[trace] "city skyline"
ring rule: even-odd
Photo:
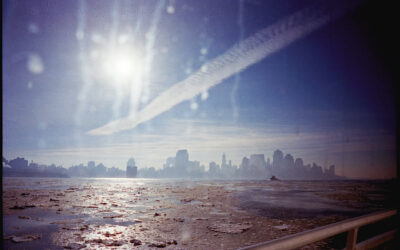
[[[255,179],[266,180],[278,177],[283,180],[291,179],[294,180],[302,180],[345,179],[345,177],[337,175],[334,165],[327,166],[321,166],[314,162],[306,164],[302,158],[292,156],[290,153],[284,153],[278,149],[274,151],[272,158],[265,158],[264,154],[251,154],[248,159],[245,155],[240,164],[236,166],[223,152],[220,164],[213,161],[208,164],[208,169],[205,165],[198,161],[190,159],[189,152],[185,148],[177,151],[175,157],[168,157],[160,170],[153,167],[141,166],[137,166],[134,157],[130,157],[126,163],[126,170],[122,170],[113,166],[111,168],[106,166],[101,162],[96,165],[96,161],[88,161],[86,165],[82,163],[68,167],[58,166],[54,163],[50,165],[41,164],[19,157],[8,160],[3,157],[2,162],[4,176],[13,177],[59,177],[64,178],[73,177],[100,178],[104,177],[151,178],[194,178],[217,179]]]
[[[350,169],[346,171],[344,163],[355,165],[350,158],[343,159],[343,151],[342,144],[337,142],[339,136],[339,140],[345,141],[344,135],[340,133],[309,133],[294,131],[287,128],[285,133],[274,133],[269,137],[264,126],[262,129],[264,133],[251,134],[251,138],[243,139],[244,133],[249,133],[244,129],[240,129],[232,127],[228,135],[238,134],[241,136],[232,138],[221,136],[212,132],[218,130],[218,126],[210,128],[210,131],[208,126],[205,133],[211,137],[206,139],[206,143],[210,148],[213,146],[213,152],[205,152],[200,148],[204,147],[205,139],[198,142],[191,141],[186,145],[197,145],[200,149],[194,150],[190,150],[192,158],[197,160],[206,165],[213,161],[218,162],[221,156],[221,152],[225,152],[235,165],[239,165],[244,156],[254,154],[265,154],[267,158],[271,158],[274,150],[278,148],[288,151],[304,159],[309,159],[309,162],[319,162],[327,166],[332,165],[336,165],[338,174],[351,178],[371,178],[372,174],[362,176],[352,173]],[[166,158],[172,155],[180,148],[185,148],[179,146],[174,149],[166,142],[162,143],[168,146],[169,149],[165,150],[164,155],[158,155],[154,161],[146,161],[143,156],[139,152],[156,147],[152,144],[147,146],[142,143],[135,148],[143,148],[135,153],[130,144],[117,145],[111,150],[107,147],[102,150],[97,148],[77,149],[50,150],[42,152],[39,151],[37,155],[45,155],[42,157],[37,157],[34,151],[23,155],[15,155],[7,158],[14,158],[22,156],[44,164],[54,163],[57,165],[69,166],[76,165],[90,161],[96,158],[98,162],[101,162],[108,166],[113,166],[123,170],[125,167],[125,160],[130,157],[134,157],[139,166],[154,167],[161,170]],[[346,142],[347,153],[351,154],[353,150],[362,150],[369,147],[370,148],[381,149],[386,146],[387,148],[387,141],[391,138],[383,138],[379,135],[376,135],[373,145],[365,143],[365,139],[371,141],[370,137],[365,138],[365,134],[355,134],[358,136],[353,135],[353,142]],[[390,174],[382,173],[382,175],[374,175],[375,178],[391,178]],[[301,145],[305,143],[316,150],[311,153]],[[233,150],[228,150],[223,148],[230,144],[237,146]],[[368,162],[367,158],[363,163],[366,164],[380,164],[375,162]],[[328,152],[325,144],[332,143]],[[229,126],[219,126],[220,129],[226,130]],[[269,153],[260,148],[269,148]],[[382,159],[382,162],[393,160],[392,159]],[[94,154],[89,153],[94,150],[98,152]],[[156,140],[155,144],[162,144]],[[282,146],[269,146],[272,144]],[[180,143],[179,139],[174,143]],[[248,150],[242,150],[245,146]],[[199,136],[198,131],[195,136]],[[119,151],[119,155],[114,153]],[[166,135],[161,137],[165,139]],[[182,126],[186,129],[189,127]],[[250,132],[254,133],[254,129]]]
[[[344,0],[334,6],[324,1],[269,1],[263,2],[238,0],[217,2],[179,1],[108,1],[97,4],[87,1],[36,1],[22,2],[4,1],[3,6],[3,154],[8,160],[20,156],[41,163],[69,166],[94,160],[123,169],[128,158],[133,156],[138,166],[152,166],[161,168],[166,159],[180,149],[189,149],[191,158],[207,164],[212,161],[219,162],[222,151],[238,166],[244,157],[253,154],[263,154],[270,157],[277,148],[312,162],[316,162],[325,166],[335,165],[337,174],[353,178],[392,178],[397,176],[396,161],[396,109],[394,57],[391,49],[398,48],[390,32],[393,25],[390,14],[377,18],[376,12],[385,13],[387,7],[370,1],[363,1],[349,9]],[[240,45],[247,39],[256,40],[264,57],[249,57]],[[208,80],[208,84],[191,87],[192,82],[186,79]],[[110,123],[118,125],[107,135],[101,128]],[[221,63],[241,61],[245,62],[220,68]],[[255,38],[260,31],[265,31],[259,41]],[[205,66],[216,65],[217,72]],[[333,13],[339,9],[344,12],[339,15]]]

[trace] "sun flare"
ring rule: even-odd
[[[136,79],[140,79],[143,72],[142,68],[141,63],[138,56],[133,49],[127,48],[118,48],[110,50],[104,54],[103,59],[104,72],[110,80],[114,83],[122,83],[131,81]]]

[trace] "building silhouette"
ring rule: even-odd
[[[126,173],[126,177],[130,178],[134,178],[137,177],[137,165],[136,167],[134,158],[130,158],[127,163]]]

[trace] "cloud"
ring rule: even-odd
[[[114,121],[102,126],[89,131],[88,134],[93,135],[106,135],[134,128],[141,123],[148,121],[186,100],[188,100],[220,83],[225,79],[235,74],[260,61],[320,27],[344,12],[349,8],[355,6],[354,2],[348,5],[346,1],[329,5],[326,1],[321,1],[316,4],[299,11],[258,32],[252,36],[235,45],[223,54],[212,60],[206,63],[196,72],[183,81],[177,83],[159,95],[150,103],[140,111],[125,118]]]

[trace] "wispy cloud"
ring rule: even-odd
[[[299,11],[258,32],[250,37],[237,44],[223,54],[212,60],[206,63],[196,72],[183,81],[177,83],[161,94],[140,111],[125,118],[114,121],[88,132],[91,135],[103,135],[112,134],[117,132],[134,128],[139,124],[150,120],[175,106],[183,101],[188,100],[220,83],[225,79],[237,73],[258,62],[283,48],[327,23],[332,19],[342,13],[354,4],[344,4],[342,2],[334,5],[322,1],[317,4]]]

